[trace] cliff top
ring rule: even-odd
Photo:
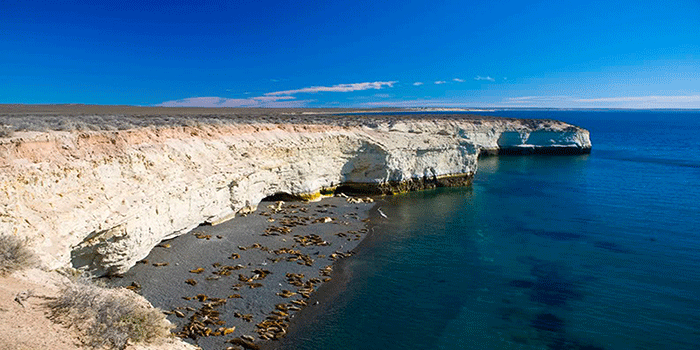
[[[435,111],[428,109],[380,108],[366,109],[337,108],[185,108],[163,107],[107,106],[73,104],[61,105],[40,105],[0,104],[0,137],[7,136],[15,131],[51,131],[124,130],[152,126],[195,126],[203,124],[219,125],[264,123],[305,124],[317,124],[341,126],[375,125],[379,123],[389,123],[401,120],[466,120],[477,121],[500,120],[517,120],[528,126],[545,122],[561,123],[549,120],[515,119],[462,113],[422,114],[421,111],[430,112]],[[411,112],[407,114],[387,114]]]

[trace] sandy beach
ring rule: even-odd
[[[366,222],[376,204],[369,201],[352,203],[343,197],[332,197],[316,202],[262,202],[256,211],[216,226],[201,226],[184,235],[164,242],[153,250],[150,255],[120,278],[113,278],[107,283],[119,286],[129,286],[169,314],[168,318],[177,325],[175,332],[184,339],[205,349],[238,348],[255,348],[270,340],[286,336],[288,324],[299,311],[309,304],[314,304],[311,294],[325,281],[331,280],[334,262],[350,256],[353,250],[367,234]]]

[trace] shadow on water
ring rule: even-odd
[[[563,241],[570,240],[578,240],[584,237],[583,235],[571,232],[560,231],[538,230],[521,230],[525,233],[533,234],[539,237]]]
[[[603,249],[616,253],[632,254],[635,252],[632,250],[627,248],[616,243],[604,241],[596,241],[594,242],[593,243],[594,247]]]
[[[536,329],[540,331],[544,331],[558,333],[564,333],[564,321],[560,318],[550,313],[541,313],[532,321],[531,326]]]
[[[579,284],[570,277],[565,276],[566,267],[559,264],[542,260],[532,257],[519,258],[520,261],[530,265],[530,273],[536,280],[527,287],[529,281],[524,281],[514,280],[508,284],[518,288],[530,288],[530,299],[535,302],[550,306],[565,306],[569,300],[579,300],[583,297],[583,293],[577,288]]]

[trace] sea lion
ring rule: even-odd
[[[297,293],[287,290],[283,290],[280,292],[276,293],[276,295],[286,298],[288,298],[292,296],[297,294]]]
[[[137,291],[137,290],[141,289],[141,286],[137,283],[136,282],[132,282],[130,285],[125,287],[125,288],[133,291]]]
[[[241,338],[235,338],[230,340],[227,342],[237,345],[239,345],[246,349],[253,350],[259,350],[260,348],[261,347],[256,344],[255,344],[251,341],[245,340]]]
[[[307,303],[303,300],[291,300],[290,302],[297,305],[302,306],[307,306]]]
[[[203,234],[205,233],[196,232],[198,233],[194,233],[194,236],[199,239],[204,239],[209,240],[211,239],[211,235]]]

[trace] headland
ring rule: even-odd
[[[468,114],[425,114],[391,115],[391,109],[365,111],[342,109],[218,109],[61,105],[34,106],[2,105],[0,109],[0,229],[4,234],[28,238],[44,269],[72,268],[97,276],[124,274],[163,241],[188,233],[202,224],[219,225],[237,216],[253,213],[264,199],[293,199],[311,201],[335,194],[390,194],[436,187],[468,185],[476,171],[479,156],[501,154],[578,154],[591,152],[589,131],[560,121],[487,117]]]

